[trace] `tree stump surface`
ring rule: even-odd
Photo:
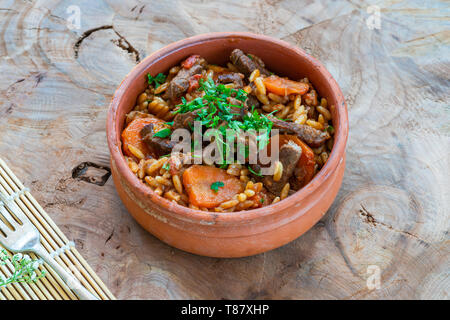
[[[74,241],[82,254],[114,294],[121,299],[436,299],[449,299],[449,203],[450,129],[449,94],[450,55],[449,6],[445,1],[378,1],[381,28],[373,28],[374,13],[371,1],[297,1],[293,0],[217,1],[24,1],[2,0],[0,6],[0,154],[68,237]],[[172,42],[197,34],[217,31],[249,31],[279,38],[298,46],[320,60],[337,80],[347,100],[350,124],[345,177],[337,198],[323,219],[300,238],[276,250],[246,258],[220,259],[196,256],[170,247],[149,234],[135,222],[121,203],[109,174],[109,156],[105,132],[107,108],[117,86],[133,66],[154,51]],[[80,10],[80,29],[69,26],[73,6]],[[369,285],[379,271],[379,288]]]

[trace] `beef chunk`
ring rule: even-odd
[[[231,112],[234,114],[238,114],[239,115],[232,117],[235,119],[237,119],[242,118],[247,110],[247,108],[245,104],[242,101],[232,97],[228,97],[227,100],[227,102],[233,105],[239,106],[241,107],[236,107],[232,106],[231,108]]]
[[[289,179],[290,187],[292,189],[296,191],[300,190],[305,184],[298,176],[302,176],[303,172],[301,172],[302,168],[295,168],[293,176]]]
[[[271,73],[270,72],[246,55],[242,50],[238,49],[234,49],[231,54],[230,57],[231,62],[235,65],[238,70],[246,76],[248,77],[255,69],[259,69],[261,74],[265,75],[269,75]]]
[[[252,170],[254,172],[258,174],[259,175],[253,174],[255,173],[250,172],[250,175],[257,181],[262,181],[262,177],[259,174],[261,171],[262,166],[260,164],[256,164],[252,163],[248,165]]]
[[[167,89],[165,97],[169,98],[173,100],[181,96],[184,92],[188,90],[189,86],[189,80],[191,76],[202,73],[203,69],[203,64],[198,63],[189,68],[190,69],[182,68],[175,77],[171,80]]]
[[[154,124],[149,124],[144,126],[140,132],[143,141],[147,144],[150,149],[160,156],[170,153],[172,149],[176,143],[171,141],[170,138],[166,138],[154,137],[155,131]]]
[[[325,132],[315,129],[307,125],[303,125],[292,122],[288,122],[280,120],[272,116],[268,117],[273,123],[273,128],[280,130],[280,133],[284,133],[293,134],[297,135],[298,137],[312,147],[318,147],[324,144],[326,140],[330,138],[329,133]]]
[[[247,96],[247,100],[245,102],[247,109],[251,110],[254,105],[254,107],[255,109],[260,107],[260,103],[256,96],[252,94],[248,94]]]
[[[262,68],[265,68],[265,64],[262,59],[255,55],[251,54],[247,54],[247,56],[249,56],[256,64]]]
[[[243,80],[244,76],[242,73],[230,72],[226,72],[228,73],[223,73],[218,75],[217,80],[220,83],[226,84],[229,83],[234,83],[238,88],[242,88],[244,85]]]
[[[196,111],[192,111],[184,113],[180,113],[176,114],[175,119],[174,117],[172,129],[175,130],[181,128],[190,129],[190,126],[193,126],[195,119],[197,116],[198,110],[194,110]]]
[[[281,177],[279,181],[274,181],[272,175],[263,177],[263,183],[267,189],[275,195],[279,195],[282,189],[292,176],[293,176],[295,168],[299,160],[302,153],[302,148],[290,140],[288,143],[283,145],[280,149],[279,154],[279,160],[283,166],[283,172]]]
[[[261,105],[260,101],[257,98],[255,94],[252,93],[255,92],[256,88],[256,86],[253,81],[252,83],[249,84],[251,88],[251,93],[248,94],[246,103],[249,109],[250,109],[254,104],[255,108],[259,108]]]

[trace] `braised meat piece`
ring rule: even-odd
[[[245,102],[247,109],[251,110],[254,105],[255,110],[256,109],[260,107],[260,103],[256,96],[252,94],[248,94],[247,96],[247,100]]]
[[[306,183],[305,182],[302,178],[304,177],[305,173],[303,168],[297,168],[299,167],[295,168],[293,176],[289,179],[290,187],[291,190],[297,191],[301,189]]]
[[[204,66],[200,62],[202,61],[200,60],[188,69],[183,67],[174,78],[170,82],[168,87],[166,91],[165,97],[173,100],[179,97],[188,90],[190,84],[189,80],[192,76],[197,74],[201,74],[204,68]]]
[[[265,68],[265,64],[262,59],[255,55],[251,54],[247,54],[247,56],[248,56],[258,65],[259,65],[260,68]]]
[[[273,129],[278,129],[282,133],[294,134],[313,148],[318,147],[324,144],[326,140],[330,138],[328,132],[324,132],[313,128],[307,125],[298,124],[293,122],[287,122],[276,118],[270,115],[269,118],[273,123]]]
[[[246,103],[248,107],[248,109],[251,109],[253,105],[256,108],[262,107],[260,102],[257,98],[255,94],[252,93],[253,92],[255,92],[256,86],[254,83],[255,82],[253,82],[249,84],[251,88],[251,91],[252,92],[247,95],[247,99]]]
[[[227,102],[233,105],[235,105],[230,108],[233,114],[237,114],[238,115],[233,117],[236,119],[242,118],[247,110],[247,106],[242,101],[232,97],[228,97],[227,100]],[[235,106],[241,106],[239,107],[233,107]]]
[[[253,60],[242,51],[243,50],[238,49],[234,49],[231,54],[230,57],[231,62],[235,65],[238,70],[246,76],[248,77],[255,69],[259,69],[260,73],[264,75],[268,75],[271,73],[261,65],[255,62],[259,60]]]
[[[184,113],[177,113],[173,121],[172,129],[175,130],[181,128],[190,129],[191,125],[192,127],[197,116],[197,114],[199,110],[194,110],[196,111],[192,111]]]
[[[226,73],[222,73],[218,75],[217,80],[220,83],[226,84],[230,83],[234,83],[235,84],[237,88],[241,88],[244,86],[244,82],[243,81],[244,75],[241,73],[232,72],[228,72]]]
[[[144,126],[140,132],[140,134],[143,140],[148,146],[152,150],[157,154],[161,156],[170,153],[172,149],[176,143],[171,141],[170,138],[154,137],[155,131],[154,124],[149,124]]]
[[[299,160],[302,153],[302,148],[290,140],[280,148],[279,153],[279,160],[283,166],[283,171],[280,180],[275,181],[272,175],[263,177],[263,183],[267,189],[275,195],[279,195],[281,191],[285,185],[293,175],[296,166]]]

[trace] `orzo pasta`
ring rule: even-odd
[[[322,97],[306,77],[297,81],[276,75],[268,70],[260,58],[237,49],[231,53],[229,62],[224,67],[211,64],[198,55],[189,56],[177,66],[173,66],[166,74],[148,75],[148,86],[137,98],[135,108],[127,114],[125,128],[122,133],[123,150],[130,170],[159,196],[183,206],[202,211],[225,212],[248,210],[279,202],[308,184],[328,160],[333,144],[334,129],[331,124],[333,111],[326,98]],[[178,150],[175,134],[180,128],[190,140],[189,149]],[[258,157],[252,162],[252,155],[264,152],[272,156],[275,149],[278,157],[272,165],[262,162]],[[213,160],[204,157],[213,145]],[[194,139],[199,132],[201,140]]]

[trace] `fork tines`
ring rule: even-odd
[[[14,200],[0,192],[0,216],[3,217],[4,222],[0,218],[0,229],[6,234],[10,229],[5,222],[9,223],[15,230],[19,225],[27,222],[27,218],[22,212]]]

